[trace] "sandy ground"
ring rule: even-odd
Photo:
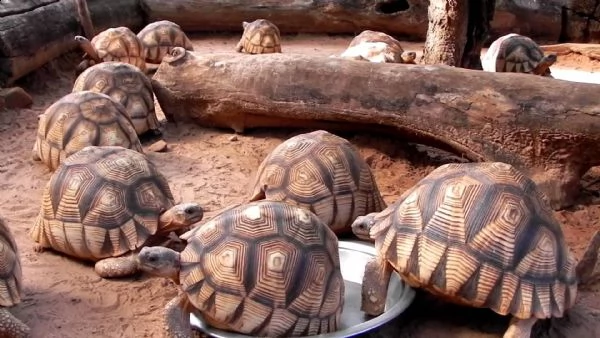
[[[42,189],[51,174],[42,164],[30,161],[30,153],[37,124],[37,116],[49,105],[70,91],[74,75],[73,70],[74,56],[64,56],[19,83],[34,96],[34,106],[30,109],[1,112],[0,117],[1,154],[0,169],[0,213],[7,221],[16,237],[23,265],[25,301],[12,312],[31,326],[35,337],[163,337],[162,307],[176,294],[176,287],[170,281],[140,276],[123,280],[103,280],[94,273],[92,266],[51,252],[35,253],[27,233],[39,210]],[[207,129],[191,125],[164,125],[164,136],[171,150],[165,153],[148,153],[149,157],[169,179],[174,195],[178,201],[194,200],[206,207],[208,219],[216,210],[241,200],[247,183],[266,154],[285,139],[304,131],[296,130],[258,130],[238,136],[237,140],[230,140],[231,131]],[[379,331],[369,334],[374,337],[501,337],[508,320],[488,311],[452,307],[435,304],[419,296],[416,302],[401,318]],[[413,144],[400,144],[391,139],[366,135],[346,136],[356,145],[372,167],[385,200],[389,203],[440,164],[456,160]],[[589,237],[598,226],[600,185],[592,185],[582,193],[581,202],[573,208],[555,213],[563,226],[569,243],[576,254],[580,255]],[[284,39],[284,52],[328,55],[342,52],[352,37],[289,36]],[[570,320],[573,330],[568,335],[575,337],[600,337],[600,329],[596,323],[600,312],[599,293],[582,292],[576,312],[582,315]],[[197,52],[231,51],[239,37],[218,36],[214,37],[194,37]],[[578,56],[562,58],[557,67],[594,71],[600,69],[599,64]],[[584,186],[600,175],[600,171],[592,170],[585,179]],[[420,52],[422,44],[406,43],[406,49]],[[561,337],[556,331],[552,336]]]

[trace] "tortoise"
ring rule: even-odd
[[[172,231],[178,234],[187,231],[189,226],[203,219],[203,208],[196,203],[186,203],[176,204],[166,179],[146,156],[136,151],[117,146],[88,146],[70,156],[53,174],[44,189],[40,211],[29,234],[35,243],[35,250],[39,252],[49,249],[83,260],[95,262],[95,273],[105,278],[130,276],[137,272],[137,264],[131,253],[146,245],[157,244],[166,239]]]
[[[361,309],[368,314],[377,315],[383,312],[390,275],[394,270],[412,287],[421,288],[447,301],[467,306],[488,308],[501,315],[513,314],[512,320],[504,338],[529,338],[532,327],[538,318],[561,317],[565,311],[573,306],[577,293],[577,284],[575,260],[568,248],[560,225],[554,217],[547,198],[530,178],[509,164],[498,162],[454,163],[440,166],[403,194],[397,201],[381,212],[358,217],[352,225],[355,234],[361,238],[374,240],[377,256],[367,263],[363,281]]]
[[[185,33],[178,24],[167,20],[163,20],[150,23],[141,30],[137,35],[138,38],[144,47],[144,55],[146,63],[156,64],[160,64],[164,56],[169,53],[175,47],[182,47],[187,50],[192,51],[194,50],[192,43]]]
[[[528,37],[514,33],[510,33],[500,37],[491,44],[482,61],[483,70],[491,72],[504,72],[525,73],[542,76],[551,77],[550,67],[557,61],[557,54],[551,53],[544,55],[543,51],[537,43]]]
[[[97,64],[88,68],[77,77],[73,87],[73,92],[88,90],[106,94],[123,105],[131,119],[136,133],[140,136],[150,131],[157,135],[160,134],[159,127],[159,122],[156,115],[152,85],[149,78],[138,68],[128,63],[113,61]]]
[[[52,172],[70,155],[87,146],[120,146],[143,152],[142,146],[134,128],[133,123],[124,106],[105,94],[89,91],[82,91],[69,93],[51,105],[39,117],[37,134],[32,153],[33,161],[42,161]]]
[[[243,33],[241,38],[234,49],[238,52],[244,52],[250,54],[281,53],[281,39],[280,32],[277,26],[269,20],[263,19],[258,19],[252,22],[242,21]]]
[[[351,224],[356,217],[383,210],[386,206],[369,166],[350,142],[343,138],[322,129],[290,138],[275,148],[261,163],[251,187],[248,201],[255,201],[263,199],[282,201],[306,208],[314,213],[338,235],[352,234]]]
[[[82,61],[76,68],[76,73],[79,74],[87,68],[99,63],[107,61],[117,61],[126,62],[135,66],[145,73],[146,65],[144,53],[144,47],[136,34],[128,28],[122,26],[109,28],[94,36],[91,41],[82,36],[76,36],[75,40],[85,53]]]
[[[7,308],[21,303],[22,299],[22,270],[20,258],[17,246],[14,238],[9,228],[4,219],[0,218],[0,262],[3,262],[0,266],[0,336],[10,338],[21,338],[30,337],[30,328],[24,323],[9,312]]]
[[[217,215],[208,222],[196,227],[180,236],[187,244],[182,252],[159,246],[142,248],[137,257],[140,269],[155,276],[171,278],[183,291],[167,304],[165,310],[167,329],[171,337],[190,337],[189,312],[199,313],[208,325],[220,329],[254,336],[283,337],[314,335],[336,331],[340,322],[344,301],[345,284],[341,273],[337,237],[317,216],[305,209],[282,202],[272,201],[257,201],[232,207]]]
[[[416,53],[412,52],[404,51],[399,41],[387,34],[382,32],[370,30],[365,30],[353,38],[348,47],[339,57],[346,59],[363,60],[373,62],[386,63],[397,63],[416,64]]]

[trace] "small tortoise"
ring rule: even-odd
[[[184,291],[167,304],[165,313],[169,337],[191,337],[188,311],[199,312],[207,324],[216,328],[255,336],[282,337],[314,335],[337,331],[344,303],[345,284],[341,273],[337,237],[316,215],[304,209],[281,202],[267,201],[258,201],[234,207],[222,212],[206,223],[195,228],[180,237],[188,243],[182,253],[163,247],[143,247],[138,256],[140,269],[152,274],[173,279]]]
[[[30,328],[24,323],[9,312],[7,308],[20,303],[22,299],[22,271],[20,258],[15,240],[9,228],[3,219],[0,219],[0,316],[0,337],[13,338],[21,338],[30,337]]]
[[[114,61],[109,61],[98,64],[88,68],[76,78],[73,88],[73,92],[88,90],[106,94],[122,104],[126,109],[131,119],[137,134],[142,135],[150,130],[156,135],[160,134],[159,127],[159,122],[156,115],[152,85],[149,78],[138,68],[127,63]]]
[[[557,60],[557,55],[553,53],[546,55],[536,42],[534,42],[531,38],[514,33],[510,33],[499,38],[492,43],[482,60],[483,70],[491,72],[503,72],[526,73],[548,77],[552,77],[550,68]]]
[[[372,62],[383,63],[397,63],[416,64],[416,53],[412,52],[404,51],[399,41],[387,34],[381,32],[369,30],[365,30],[352,39],[348,47],[340,56],[342,59],[365,60]]]
[[[245,21],[242,24],[244,30],[241,38],[234,49],[238,52],[244,52],[250,54],[281,53],[281,39],[280,32],[277,26],[269,20],[263,19],[258,19],[250,23]]]
[[[386,207],[370,168],[352,144],[345,139],[323,130],[297,135],[287,140],[275,148],[261,163],[251,189],[249,202],[263,199],[287,202],[307,209],[314,213],[338,235],[352,233],[351,225],[356,217],[379,211]]]
[[[146,72],[146,64],[144,54],[144,48],[136,34],[126,27],[117,27],[107,29],[94,36],[91,41],[82,36],[76,36],[75,39],[81,49],[85,52],[84,59],[76,68],[76,73],[79,74],[87,68],[99,63],[107,61],[119,61],[128,63],[138,67],[141,71]]]
[[[76,258],[96,262],[95,269],[99,276],[107,278],[130,276],[137,271],[136,260],[126,254],[134,251],[145,245],[158,244],[166,239],[171,231],[181,233],[203,218],[203,210],[197,203],[184,203],[176,205],[166,179],[145,155],[132,150],[114,146],[95,147],[89,146],[70,156],[54,173],[45,187],[40,212],[30,232],[30,236],[36,243],[36,250],[40,251],[49,248]]]
[[[142,146],[134,128],[133,122],[127,113],[124,106],[105,94],[89,91],[82,91],[67,94],[47,108],[45,112],[39,116],[37,135],[32,154],[33,160],[43,162],[53,171],[70,155],[87,146],[120,146],[143,152]]]
[[[192,51],[194,50],[192,43],[185,33],[178,24],[165,20],[159,21],[153,22],[144,27],[137,35],[145,49],[144,55],[146,63],[155,64],[160,64],[164,56],[169,53],[175,47],[182,47],[187,50]]]
[[[361,309],[371,315],[378,315],[383,312],[390,275],[394,269],[412,287],[421,288],[448,301],[468,306],[489,308],[501,315],[513,314],[513,319],[503,338],[529,338],[532,326],[538,318],[561,317],[574,303],[578,291],[574,257],[569,251],[561,228],[548,205],[546,197],[538,189],[533,181],[510,165],[498,162],[475,163],[447,164],[437,168],[401,196],[399,200],[380,213],[359,217],[352,226],[356,234],[364,239],[374,239],[378,255],[366,267],[363,283]]]

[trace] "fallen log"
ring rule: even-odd
[[[418,142],[450,150],[474,161],[500,161],[512,164],[528,173],[549,197],[552,207],[557,209],[571,205],[579,192],[580,177],[591,167],[600,164],[600,105],[599,86],[514,73],[494,73],[443,66],[383,64],[295,54],[265,54],[256,56],[236,53],[198,54],[178,48],[163,60],[152,81],[158,101],[164,112],[176,121],[191,120],[203,126],[229,128],[238,132],[257,127],[300,127],[342,130],[386,132],[411,138]]]
[[[424,39],[427,28],[427,0],[363,0],[359,1],[343,0],[274,1],[254,0],[180,0],[174,1],[152,0],[141,0],[141,4],[150,21],[169,20],[177,23],[186,31],[242,31],[242,21],[252,21],[259,18],[264,18],[274,22],[283,33],[359,33],[364,29],[380,30],[392,34],[399,34]]]
[[[594,60],[600,60],[600,44],[573,43],[560,43],[562,44],[542,45],[539,47],[545,52],[550,52],[555,53],[558,55],[576,54],[580,54]]]
[[[80,35],[84,33],[79,21],[75,1],[71,0],[19,0],[0,5],[0,86],[10,85],[16,80],[40,67],[49,61],[76,47],[74,40],[75,35]],[[141,9],[137,0],[107,1],[89,1],[89,8],[95,28],[97,32],[113,26],[125,26],[138,30],[144,25]]]

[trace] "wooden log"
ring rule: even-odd
[[[427,0],[363,0],[359,1],[343,0],[294,0],[290,1],[238,0],[178,0],[174,1],[152,0],[140,0],[149,21],[166,19],[177,23],[186,31],[242,31],[242,21],[250,21],[260,18],[268,19],[276,24],[282,33],[359,33],[364,29],[380,30],[391,34],[412,36],[424,40],[427,28]]]
[[[600,60],[600,44],[573,43],[560,43],[562,44],[545,45],[541,45],[540,48],[545,52],[550,52],[555,53],[558,55],[576,54],[580,54],[586,56],[591,59],[596,60]]]
[[[176,121],[191,120],[203,126],[229,128],[239,132],[256,127],[300,127],[342,130],[387,132],[393,135],[407,137],[421,143],[452,151],[474,161],[502,161],[520,168],[536,181],[549,198],[553,208],[557,209],[571,205],[579,192],[581,176],[591,167],[600,164],[600,105],[599,86],[515,73],[494,73],[443,66],[433,66],[373,63],[295,54],[265,54],[256,56],[236,53],[196,54],[179,48],[164,59],[153,78],[153,85],[158,101],[164,112]]]
[[[79,21],[75,1],[71,0],[19,0],[0,5],[0,86],[6,86],[62,54],[75,48],[74,36],[84,34]],[[88,5],[90,10],[96,33],[112,26],[125,26],[138,30],[144,25],[143,16],[137,0],[106,1],[100,0],[90,0]]]

